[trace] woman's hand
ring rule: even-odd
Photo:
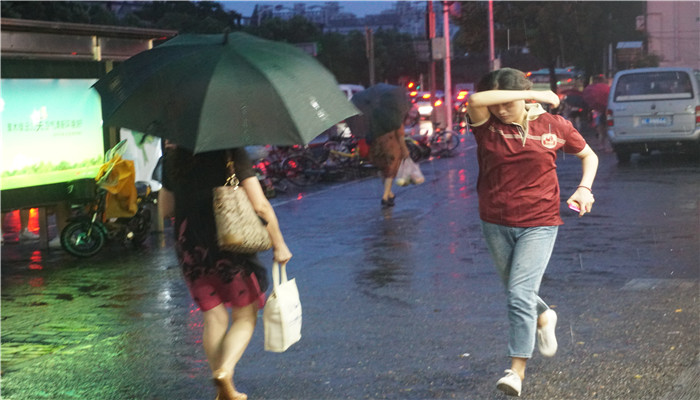
[[[580,209],[579,214],[580,217],[587,213],[590,213],[595,200],[592,192],[587,188],[580,185],[577,189],[567,201],[567,205],[571,205],[573,203]]]
[[[560,99],[558,95],[550,90],[545,91],[534,91],[538,94],[533,98],[537,101],[548,104],[552,104],[553,108],[557,108],[560,104]]]
[[[293,256],[288,248],[285,244],[280,246],[275,247],[273,251],[273,260],[281,264],[286,264]]]

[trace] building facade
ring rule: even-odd
[[[700,68],[700,1],[648,1],[643,24],[648,36],[647,50],[649,54],[654,54],[660,57],[660,67],[676,66]]]

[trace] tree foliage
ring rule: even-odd
[[[7,18],[18,18],[22,19],[94,24],[115,25],[120,21],[110,12],[102,7],[74,1],[41,1],[37,2],[19,1],[0,1],[2,17]]]
[[[182,33],[199,33],[203,34],[220,33],[227,29],[235,30],[240,28],[241,15],[234,11],[226,11],[220,3],[211,1],[199,1],[195,2],[187,1],[156,1],[147,3],[140,11],[134,13],[141,22],[140,25],[156,28],[177,30]]]
[[[603,61],[608,45],[620,41],[643,40],[643,34],[635,30],[635,18],[643,13],[643,1],[615,1],[611,2],[593,1],[544,2],[534,1],[500,1],[493,3],[494,14],[495,46],[497,53],[503,51],[508,47],[526,47],[548,67],[574,65],[583,70],[587,77],[603,72]],[[467,2],[461,4],[462,14],[454,20],[460,28],[453,42],[458,54],[469,53],[482,53],[488,51],[488,2]]]

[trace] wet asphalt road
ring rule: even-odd
[[[380,182],[372,179],[318,186],[303,192],[286,193],[273,201],[287,240],[295,256],[287,268],[299,285],[304,311],[303,339],[284,354],[264,353],[261,324],[236,372],[237,387],[254,399],[505,399],[494,387],[510,360],[505,356],[507,327],[503,292],[481,237],[475,190],[476,164],[472,138],[466,138],[457,157],[422,163],[426,184],[397,189],[397,206],[385,211],[379,207]],[[580,219],[562,206],[565,220],[539,294],[558,311],[559,353],[549,360],[535,354],[528,367],[522,398],[539,400],[580,399],[652,399],[675,400],[700,398],[698,278],[700,274],[700,164],[687,156],[653,154],[619,167],[613,154],[600,152],[601,164],[594,190],[597,200],[593,214]],[[115,244],[88,260],[76,259],[60,251],[41,251],[29,244],[5,244],[2,249],[2,398],[10,400],[39,399],[213,399],[215,395],[201,344],[202,318],[190,299],[176,263],[169,231],[153,235],[146,248],[134,251]],[[578,184],[580,164],[575,157],[560,157],[559,175],[564,197]],[[269,263],[270,254],[261,255]]]

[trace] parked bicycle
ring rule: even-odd
[[[443,129],[439,127],[440,123],[433,122],[434,129],[430,141],[431,153],[434,155],[450,155],[459,146],[460,140],[460,133],[450,129]]]
[[[306,153],[306,149],[300,146],[286,147],[271,146],[268,155],[264,158],[259,159],[253,163],[253,167],[268,197],[274,197],[277,191],[284,192],[288,190],[287,182],[302,187],[311,185],[319,181],[321,168],[315,159]]]
[[[434,156],[449,156],[453,155],[453,151],[459,146],[460,140],[460,133],[449,129],[441,129],[438,122],[433,122],[433,131],[431,135],[426,131],[419,135],[406,135],[406,143],[409,150],[410,156],[415,162]]]
[[[325,154],[321,164],[324,171],[323,174],[324,179],[333,180],[348,180],[360,178],[371,174],[374,170],[371,164],[362,156],[360,148],[360,140],[353,136],[344,135],[328,141],[324,145]]]

